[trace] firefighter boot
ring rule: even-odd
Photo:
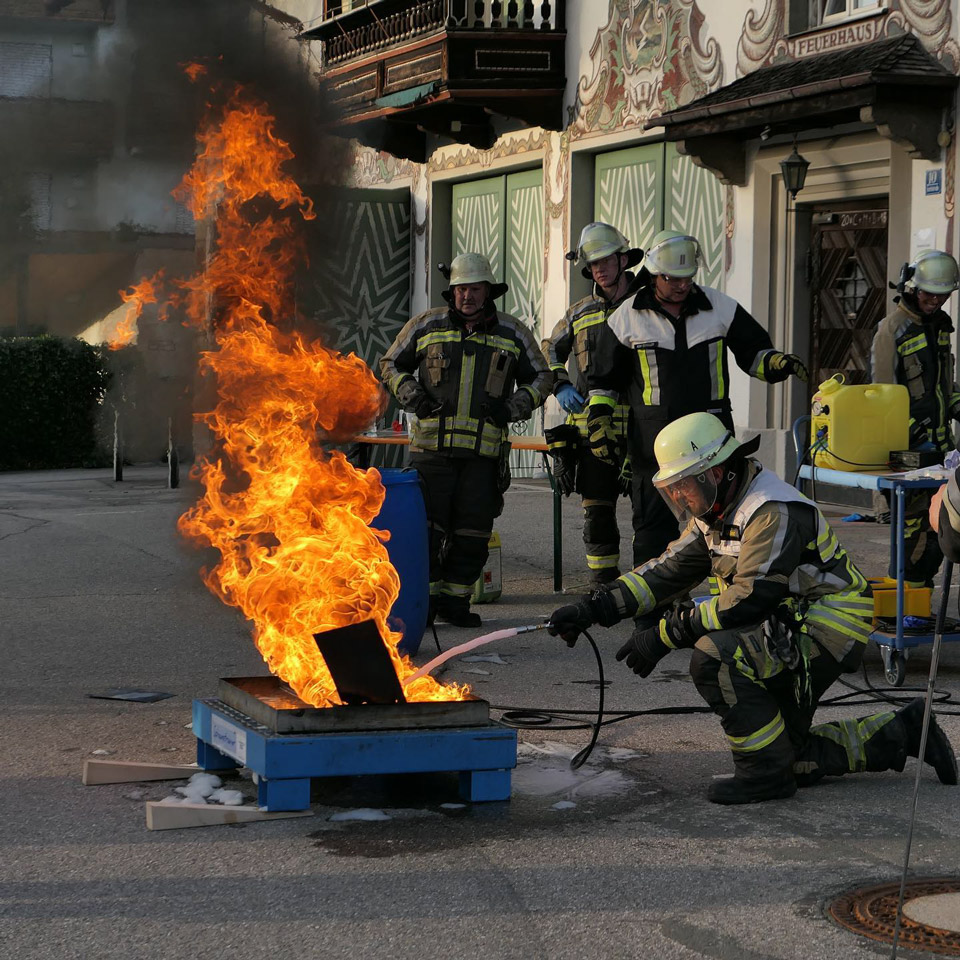
[[[455,626],[465,628],[473,628],[482,626],[481,616],[469,610],[469,599],[464,597],[457,597],[441,594],[437,601],[436,614],[437,619]]]
[[[743,777],[735,774],[732,778],[715,781],[708,788],[707,797],[710,802],[726,805],[733,805],[755,803],[792,797],[796,793],[797,785],[791,768],[780,772],[757,777]]]
[[[933,766],[941,783],[955,786],[958,782],[958,772],[955,754],[949,740],[937,722],[935,716],[931,714],[924,759],[925,762]],[[906,750],[908,756],[918,758],[924,710],[924,699],[916,698],[909,705],[896,712],[895,719],[901,721],[906,734]]]

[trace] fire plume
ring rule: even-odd
[[[308,342],[292,329],[294,272],[305,254],[296,224],[315,215],[310,201],[282,166],[293,154],[276,135],[268,109],[238,88],[230,95],[222,112],[198,136],[198,158],[174,195],[214,228],[217,240],[202,273],[181,283],[187,314],[202,328],[214,315],[212,334],[217,347],[201,355],[201,370],[213,379],[218,399],[213,409],[197,416],[214,434],[214,452],[194,468],[205,489],[198,503],[179,519],[181,533],[219,551],[220,561],[204,574],[209,589],[253,622],[254,640],[270,670],[290,685],[302,700],[319,707],[340,702],[312,634],[373,618],[388,646],[401,680],[416,668],[395,649],[402,635],[388,628],[387,617],[401,585],[384,547],[386,536],[368,526],[380,511],[385,493],[378,471],[355,469],[342,453],[324,445],[344,441],[368,426],[382,407],[381,390],[372,373],[359,357],[337,353],[318,341]],[[468,690],[423,677],[406,688],[409,700],[462,700]]]
[[[162,275],[162,270],[152,278],[142,280],[125,291],[121,290],[119,294],[123,302],[131,305],[117,325],[112,338],[108,341],[107,346],[112,350],[118,350],[132,343],[138,331],[138,321],[142,313],[145,304],[158,303],[156,286]]]

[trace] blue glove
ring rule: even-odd
[[[579,413],[583,411],[585,403],[585,398],[581,396],[571,383],[563,383],[556,390],[555,395],[561,407],[568,413]]]

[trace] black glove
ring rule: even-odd
[[[511,420],[511,415],[506,401],[502,399],[490,398],[481,405],[481,411],[485,418],[500,428],[506,429]]]
[[[609,408],[605,405],[591,405],[588,417],[588,439],[591,453],[602,462],[615,466],[617,461],[618,438],[613,426],[613,418]]]
[[[661,640],[660,624],[650,627],[636,627],[630,638],[616,653],[616,661],[626,660],[626,665],[636,674],[644,678],[648,676],[660,660],[670,652],[670,648]]]
[[[620,473],[618,483],[620,495],[629,498],[632,496],[633,482],[633,474],[630,454],[628,453],[625,458]]]
[[[617,610],[616,601],[609,590],[599,589],[590,594],[583,596],[574,604],[567,604],[555,610],[548,621],[547,630],[550,635],[560,637],[569,647],[573,647],[580,634],[594,624],[609,627],[619,622],[620,616]]]
[[[564,496],[572,494],[576,488],[577,451],[580,440],[578,429],[573,425],[563,424],[545,431],[544,435],[548,445],[548,454],[551,459],[551,472],[557,488]]]
[[[769,356],[767,360],[767,370],[775,374],[780,374],[775,378],[769,378],[771,382],[779,382],[792,374],[803,382],[807,382],[809,374],[807,368],[799,356],[793,354],[775,353]]]
[[[426,419],[436,416],[442,405],[440,402],[435,400],[424,394],[416,403],[411,412],[419,419]]]
[[[701,619],[696,605],[688,603],[681,606],[675,607],[664,615],[662,622],[662,627],[670,644],[676,648],[692,648],[700,637],[706,632],[703,628]]]

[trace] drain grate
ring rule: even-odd
[[[893,943],[900,884],[896,882],[854,889],[834,899],[826,908],[827,915],[841,926],[857,934],[880,942]],[[901,921],[899,942],[904,948],[960,957],[960,933],[944,930],[914,921],[904,915]],[[906,884],[904,904],[921,897],[960,892],[960,877],[943,877],[912,881]]]

